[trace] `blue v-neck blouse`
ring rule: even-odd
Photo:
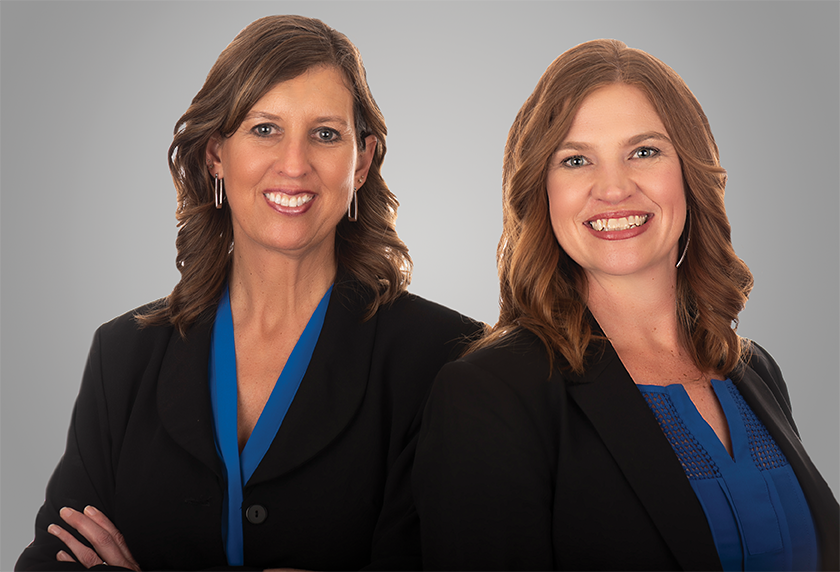
[[[638,386],[680,461],[706,515],[724,570],[816,570],[818,563],[817,541],[812,516],[800,486],[791,466],[767,430],[745,401],[731,380],[712,380],[712,384],[728,423],[733,452],[731,456],[712,429],[699,413],[682,385],[657,386],[643,385]]]
[[[235,343],[229,293],[226,287],[219,304],[212,333],[209,369],[209,382],[217,451],[223,463],[227,485],[223,507],[222,532],[228,564],[232,566],[242,566],[244,562],[244,545],[242,515],[243,489],[273,442],[306,372],[323,325],[332,289],[331,285],[314,311],[288,359],[250,436],[240,453],[238,442],[238,409]]]

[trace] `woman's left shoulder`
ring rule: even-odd
[[[741,341],[745,348],[743,360],[747,367],[756,372],[766,383],[784,387],[784,382],[781,370],[778,364],[767,350],[757,343],[751,340],[745,338]]]
[[[389,304],[380,307],[377,313],[380,326],[394,333],[419,338],[430,338],[443,341],[459,339],[464,337],[473,338],[481,334],[484,329],[484,324],[447,307],[414,294],[406,292]]]
[[[745,389],[744,384],[751,385],[761,383],[772,392],[777,402],[784,405],[787,410],[788,417],[792,419],[790,415],[790,399],[788,390],[780,367],[768,351],[753,340],[743,339],[744,349],[742,360],[743,367],[731,373],[730,377],[741,390]],[[746,370],[749,370],[758,377],[748,374]]]

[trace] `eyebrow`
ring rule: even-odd
[[[636,135],[627,140],[626,144],[631,146],[649,140],[662,140],[671,143],[671,139],[664,134],[656,131],[652,131]],[[569,141],[565,141],[558,147],[557,151],[568,150],[588,151],[592,149],[592,145],[584,142]]]
[[[278,122],[282,120],[282,117],[265,111],[254,111],[252,110],[246,115],[245,120],[260,119],[266,119],[272,121]],[[315,118],[314,123],[336,123],[345,128],[349,128],[348,122],[343,118],[339,116],[323,116]]]
[[[628,140],[628,145],[634,145],[642,142],[648,140],[663,140],[671,144],[670,138],[666,135],[660,132],[652,131],[635,136]]]

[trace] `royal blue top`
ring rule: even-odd
[[[699,413],[682,385],[656,386],[638,386],[673,448],[705,512],[724,570],[816,570],[818,563],[817,539],[811,513],[792,467],[767,430],[745,401],[731,380],[711,381],[728,423],[733,452],[732,457],[712,429]]]
[[[238,445],[237,386],[235,345],[229,292],[226,288],[218,307],[212,333],[209,366],[209,382],[217,451],[223,462],[227,487],[223,509],[222,532],[228,564],[232,566],[243,566],[244,560],[242,513],[243,489],[273,441],[306,371],[322,328],[332,289],[330,285],[311,317],[288,359],[246,444],[240,453]]]

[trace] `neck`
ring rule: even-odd
[[[616,347],[631,347],[643,344],[647,347],[658,347],[677,348],[681,346],[677,316],[676,291],[676,268],[669,268],[631,276],[588,275],[588,307],[606,335]]]
[[[337,265],[333,251],[312,254],[302,257],[289,257],[273,253],[256,254],[252,252],[244,252],[234,249],[232,266],[229,283],[232,310],[235,322],[260,325],[261,329],[269,330],[278,325],[303,318],[308,319],[323,296],[335,279]]]

